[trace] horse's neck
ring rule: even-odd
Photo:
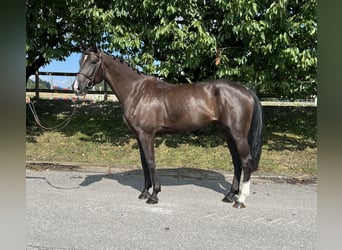
[[[133,90],[142,81],[140,81],[144,76],[140,75],[139,73],[135,71],[127,65],[110,56],[106,55],[106,59],[104,61],[104,77],[107,82],[115,93],[121,104],[124,104],[127,98]]]

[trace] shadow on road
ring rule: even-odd
[[[157,172],[160,178],[161,186],[168,186],[194,185],[210,189],[219,193],[225,194],[229,191],[231,184],[225,180],[225,177],[221,174],[217,172],[208,170],[187,168],[173,168],[169,169],[158,169]],[[143,175],[142,170],[128,170],[128,171],[112,174],[100,174],[88,175],[78,186],[85,187],[91,185],[104,179],[116,180],[118,182],[123,185],[132,187],[140,192],[143,188],[144,179]],[[133,176],[137,178],[133,181]]]

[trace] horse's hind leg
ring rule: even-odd
[[[232,184],[229,192],[223,199],[224,202],[234,202],[233,207],[238,208],[242,208],[246,207],[245,202],[250,193],[250,181],[252,170],[252,160],[250,152],[248,143],[247,136],[241,138],[241,133],[237,132],[235,134],[231,135],[228,131],[224,131],[224,134],[227,141],[230,152],[232,157],[234,168],[234,175]],[[243,177],[242,184],[240,190],[241,177],[243,171]],[[236,195],[239,197],[236,200]]]
[[[250,181],[252,170],[252,159],[249,148],[247,137],[245,138],[240,138],[239,140],[235,140],[240,157],[241,161],[241,165],[243,172],[243,178],[241,188],[239,194],[238,200],[234,203],[233,207],[238,208],[242,208],[246,207],[245,202],[246,198],[250,195]]]
[[[241,161],[239,153],[238,153],[236,145],[233,138],[228,134],[225,134],[225,138],[226,138],[229,150],[231,154],[234,167],[234,173],[233,180],[229,193],[224,197],[222,201],[231,203],[235,201],[236,200],[235,195],[239,194],[239,189],[241,176],[242,170],[241,165]]]

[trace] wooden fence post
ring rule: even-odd
[[[108,82],[104,81],[104,101],[107,101],[108,97],[108,88],[107,83]]]
[[[35,95],[36,99],[39,99],[39,75],[37,70],[35,73]]]

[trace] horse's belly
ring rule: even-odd
[[[205,114],[195,113],[197,114],[184,114],[184,113],[180,116],[166,119],[160,124],[159,129],[160,132],[188,132],[196,130],[204,127],[208,125],[214,121],[215,119],[211,116],[209,116]]]

